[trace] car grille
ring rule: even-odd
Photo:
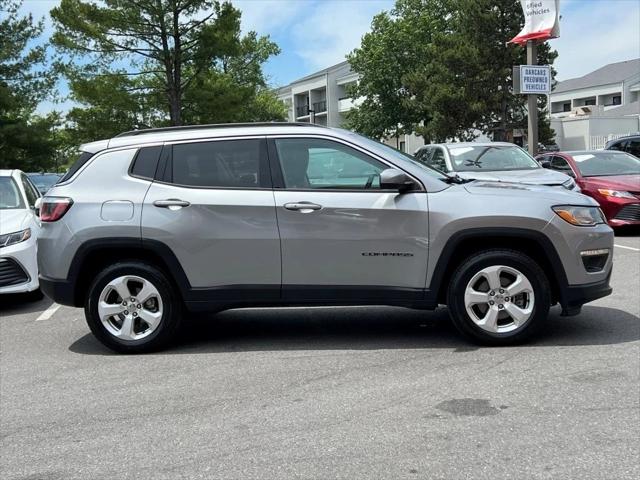
[[[0,258],[0,287],[4,287],[22,284],[29,281],[29,276],[15,260],[8,258]]]
[[[614,218],[617,220],[630,221],[640,221],[640,204],[633,204],[631,205],[627,205],[622,208]]]

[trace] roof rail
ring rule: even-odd
[[[247,122],[245,123],[231,123],[213,124],[195,125],[175,126],[134,130],[124,132],[117,134],[114,138],[129,136],[133,136],[145,134],[169,132],[176,131],[219,128],[238,127],[248,127],[271,126],[306,126],[323,127],[323,126],[315,124],[303,122]]]

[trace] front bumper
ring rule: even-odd
[[[640,203],[628,202],[630,203],[623,204],[616,210],[614,215],[610,218],[608,220],[609,225],[613,227],[634,226],[640,225]]]
[[[39,284],[38,279],[38,272],[36,256],[37,249],[36,244],[36,238],[32,238],[24,242],[9,246],[0,248],[0,259],[4,260],[5,271],[6,277],[0,279],[0,294],[4,294],[28,292],[38,289]],[[12,279],[18,277],[20,272],[24,272],[25,280],[15,284]]]
[[[579,285],[568,285],[561,294],[562,316],[570,316],[579,314],[582,306],[586,303],[590,302],[609,295],[613,292],[610,284],[611,271],[605,279],[594,283]]]

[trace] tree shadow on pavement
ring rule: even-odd
[[[266,309],[250,309],[227,311],[211,317],[188,318],[180,336],[163,354],[188,354],[256,351],[417,349],[442,348],[462,352],[471,351],[481,348],[466,341],[452,326],[445,308],[430,312],[387,307]],[[560,317],[558,307],[553,308],[546,331],[526,346],[535,347],[588,345],[610,345],[630,342],[640,339],[640,318],[627,312],[611,308],[586,306],[578,317]],[[101,345],[90,333],[74,342],[68,349],[75,353],[93,355],[108,355],[113,353]]]

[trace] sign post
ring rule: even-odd
[[[519,75],[519,81],[516,87],[514,78],[514,87],[518,93],[528,95],[527,107],[528,111],[528,152],[534,156],[537,152],[539,138],[538,131],[538,113],[537,104],[538,94],[549,94],[551,81],[550,66],[537,66],[537,42],[543,42],[551,38],[559,37],[559,0],[521,0],[523,10],[525,18],[525,24],[521,32],[509,42],[527,46],[527,65],[520,66]]]
[[[539,137],[538,130],[538,120],[537,95],[533,94],[529,94],[527,98],[528,100],[528,151],[530,155],[534,156],[537,154]],[[535,40],[529,40],[527,43],[527,61],[528,65],[537,65],[537,46]],[[521,69],[521,86],[523,83],[522,67]]]

